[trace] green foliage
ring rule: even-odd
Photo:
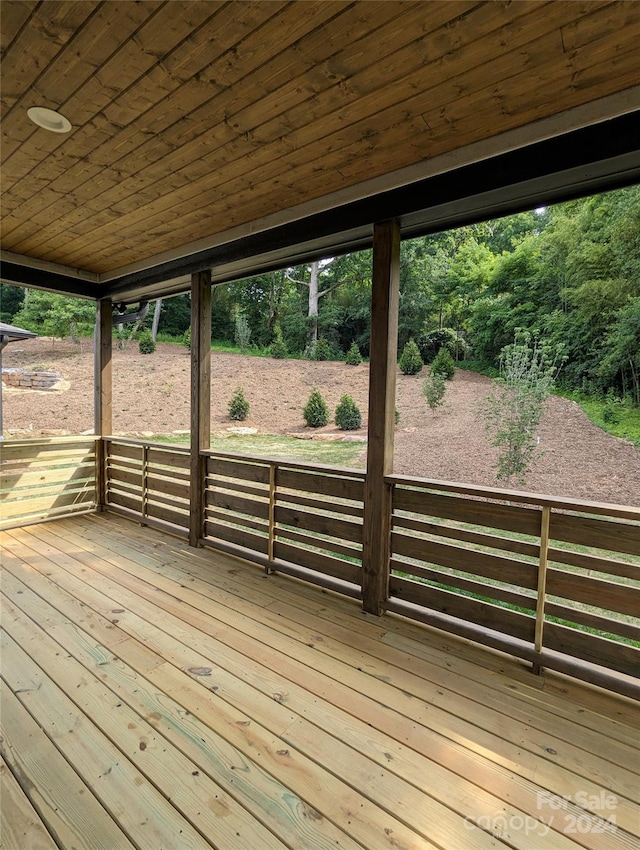
[[[177,296],[163,299],[162,308],[158,328],[159,333],[163,333],[176,338],[182,337],[189,327],[191,322],[190,299],[189,294]]]
[[[191,328],[189,327],[184,333],[182,339],[182,343],[189,351],[191,348]]]
[[[88,300],[57,295],[48,292],[37,290],[29,290],[29,294],[21,309],[14,317],[13,324],[35,332],[40,335],[64,338],[70,335],[86,335],[90,333],[95,323],[95,303]]]
[[[248,346],[251,339],[251,330],[244,313],[238,311],[235,321],[235,341],[240,350],[242,354]]]
[[[446,389],[445,380],[441,373],[433,370],[433,367],[423,384],[423,393],[431,410],[435,411],[435,409],[443,404]]]
[[[621,418],[621,411],[622,401],[620,398],[616,397],[612,390],[609,390],[606,396],[602,416],[605,423],[609,425],[619,425]]]
[[[431,363],[431,371],[432,375],[438,374],[443,377],[444,380],[452,380],[455,373],[455,365],[452,357],[448,350],[443,347],[439,351]]]
[[[286,345],[284,341],[282,331],[280,325],[275,325],[274,339],[269,350],[271,357],[278,359],[282,359],[286,358],[288,353]]]
[[[332,351],[329,343],[323,336],[317,340],[313,350],[313,359],[317,361],[327,361],[332,359]]]
[[[405,345],[399,361],[399,366],[402,373],[406,375],[415,375],[419,373],[424,365],[417,345],[413,339],[410,339]]]
[[[433,330],[420,334],[416,341],[422,358],[424,362],[430,363],[441,349],[445,348],[456,361],[467,358],[470,353],[470,346],[466,341],[457,331],[452,328],[442,328]]]
[[[241,421],[245,420],[247,417],[249,412],[250,406],[241,387],[238,387],[234,393],[229,403],[229,415],[232,420]]]
[[[335,421],[337,426],[342,430],[356,430],[360,428],[362,423],[362,418],[361,413],[354,400],[349,394],[343,394],[335,412]]]
[[[21,309],[23,305],[25,294],[25,289],[21,287],[0,283],[0,321],[15,326],[14,317]]]
[[[535,433],[543,415],[545,402],[554,384],[554,378],[557,372],[556,357],[552,357],[548,348],[526,332],[521,331],[516,334],[514,342],[504,348],[501,357],[501,377],[487,398],[481,410],[485,423],[485,428],[492,445],[498,449],[497,480],[506,479],[509,485],[514,476],[520,484],[524,484],[538,445]]]
[[[307,426],[314,428],[322,427],[328,424],[329,420],[329,413],[327,405],[324,399],[317,388],[313,389],[303,411],[303,416]]]
[[[394,420],[396,425],[398,425],[400,421],[400,413],[398,409],[396,407],[394,414]]]
[[[362,357],[359,348],[355,340],[351,345],[346,357],[345,362],[347,365],[356,366],[362,364]]]
[[[140,335],[138,342],[139,350],[141,354],[153,354],[156,350],[156,343],[153,338],[150,330],[144,330]]]

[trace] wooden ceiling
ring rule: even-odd
[[[54,0],[2,0],[2,248],[15,254],[107,276],[133,263],[153,262],[153,258],[360,183],[637,86],[640,82],[640,2],[477,2],[461,0],[442,2],[314,2],[225,2]],[[35,127],[26,115],[32,105],[58,109],[73,125],[69,135],[57,134]]]

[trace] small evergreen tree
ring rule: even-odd
[[[362,423],[362,418],[361,413],[354,400],[349,394],[343,394],[335,412],[335,421],[337,426],[342,430],[356,430],[360,428]]]
[[[191,328],[189,327],[184,333],[182,342],[185,347],[189,350],[191,349]]]
[[[415,375],[419,373],[424,365],[415,341],[411,338],[406,344],[400,357],[399,366],[403,374],[408,375]]]
[[[156,352],[156,344],[153,338],[150,330],[144,330],[140,335],[138,344],[140,353],[143,354],[150,354]]]
[[[356,366],[362,364],[362,357],[358,346],[355,341],[351,345],[346,357],[345,361],[347,365]]]
[[[241,421],[245,420],[247,418],[249,411],[249,404],[241,387],[238,387],[234,393],[229,404],[229,415],[232,420]]]
[[[331,359],[331,347],[329,343],[326,339],[321,337],[317,341],[314,348],[313,358],[317,361],[327,361]]]
[[[325,401],[317,388],[313,389],[303,411],[303,416],[306,423],[309,427],[318,428],[327,425],[329,421],[329,413],[327,405]]]
[[[428,376],[425,380],[423,386],[423,393],[431,410],[435,411],[436,408],[444,403],[445,389],[445,380],[442,374],[432,368]]]
[[[455,371],[455,365],[452,357],[448,350],[444,347],[441,347],[431,364],[431,374],[440,374],[444,380],[450,380],[454,377]]]
[[[275,327],[274,338],[269,350],[272,357],[276,359],[283,359],[287,357],[287,349],[280,326],[276,325]]]

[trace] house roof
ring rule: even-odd
[[[3,196],[2,217],[3,279],[96,297],[128,299],[183,290],[191,270],[212,266],[218,282],[327,251],[345,250],[367,244],[373,221],[398,216],[405,232],[419,232],[481,212],[468,198],[493,193],[483,207],[506,212],[528,197],[552,197],[637,181],[640,174],[638,143],[640,123],[640,4],[623,2],[385,2],[252,2],[160,2],[4,0],[2,19]],[[26,111],[34,105],[59,110],[73,125],[70,133],[51,133],[31,123]],[[519,182],[519,203],[508,192]]]
[[[6,344],[17,341],[20,341],[36,337],[38,335],[33,332],[3,323],[0,323],[0,349],[4,347]]]

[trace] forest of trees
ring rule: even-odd
[[[454,356],[483,369],[496,368],[502,347],[513,340],[517,327],[537,333],[551,348],[563,347],[565,361],[558,380],[562,386],[594,396],[609,392],[640,405],[640,186],[402,242],[398,351],[413,337],[428,360],[444,340]],[[253,347],[265,349],[281,334],[289,356],[312,356],[316,339],[327,341],[322,345],[332,358],[344,357],[354,341],[364,356],[368,355],[369,333],[371,253],[367,251],[280,271],[213,288],[212,336],[216,340],[234,343],[240,319]],[[65,299],[32,290],[25,304],[23,290],[2,286],[2,320],[40,332],[64,336],[91,327],[93,306],[84,301]],[[190,327],[189,295],[164,300],[159,313],[159,332],[179,337]],[[146,322],[150,326],[155,312],[151,308]]]

